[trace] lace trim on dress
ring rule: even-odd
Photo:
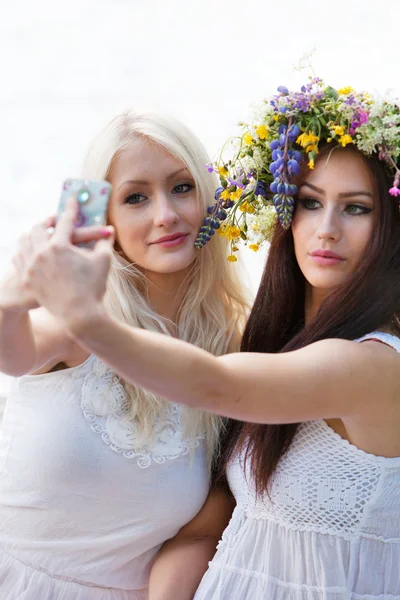
[[[377,340],[393,348],[398,352],[400,352],[400,339],[394,335],[378,331],[376,331],[365,335],[355,340],[357,342],[361,342],[369,340],[374,341],[372,340]]]
[[[84,416],[91,425],[91,429],[102,437],[103,442],[109,446],[111,450],[129,459],[135,459],[139,467],[148,468],[153,463],[162,464],[169,460],[174,460],[189,453],[192,449],[199,446],[200,440],[205,439],[205,434],[199,433],[196,438],[195,444],[189,442],[183,436],[179,405],[173,404],[155,424],[154,439],[149,446],[138,447],[137,441],[138,437],[136,424],[128,419],[130,407],[130,401],[125,389],[116,375],[96,357],[93,369],[86,377],[82,388],[81,407]]]

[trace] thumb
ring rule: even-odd
[[[97,241],[92,251],[93,255],[96,256],[103,254],[109,255],[111,257],[113,249],[114,243],[114,233],[113,230],[107,238],[103,238]]]

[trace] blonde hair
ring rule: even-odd
[[[175,336],[219,356],[238,350],[248,308],[239,280],[236,268],[227,261],[227,240],[216,234],[209,243],[199,251],[186,277],[184,294],[175,325]],[[93,179],[107,179],[113,158],[138,137],[159,144],[187,167],[195,182],[199,201],[203,204],[205,215],[207,206],[213,202],[216,180],[204,167],[209,161],[206,151],[195,135],[184,125],[171,117],[152,113],[138,113],[127,111],[115,117],[95,139],[86,157],[82,177]],[[106,296],[107,307],[115,318],[132,326],[171,335],[171,324],[153,310],[146,299],[146,276],[115,251],[113,257]],[[140,434],[139,446],[151,441],[155,421],[160,418],[168,405],[166,401],[144,390],[122,381],[131,401],[130,418],[137,423]],[[218,440],[223,421],[220,417],[196,409],[182,408],[182,421],[186,437],[193,448],[200,433],[206,434],[209,464],[218,447]]]

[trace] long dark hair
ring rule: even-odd
[[[400,221],[399,204],[388,192],[392,182],[383,163],[374,157],[368,158],[360,153],[374,180],[377,196],[377,205],[374,211],[374,232],[365,256],[354,274],[325,300],[317,313],[309,323],[305,324],[305,280],[295,257],[292,233],[277,227],[272,240],[267,261],[255,302],[243,336],[241,351],[246,352],[279,353],[298,349],[320,340],[330,338],[353,340],[379,328],[388,327],[396,334],[400,336]],[[254,424],[232,421],[223,444],[223,472],[235,452],[245,450],[245,459],[250,461],[251,472],[258,493],[267,491],[269,482],[281,458],[287,451],[296,433],[299,424]],[[320,159],[327,156],[331,149],[332,145],[322,148]]]

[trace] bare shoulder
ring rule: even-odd
[[[327,356],[334,359],[349,360],[359,362],[370,361],[373,356],[379,363],[385,363],[398,369],[400,362],[400,354],[394,346],[396,344],[390,345],[390,340],[384,341],[379,339],[371,338],[359,341],[353,341],[334,338],[322,340],[314,343],[301,350],[301,352],[308,353],[321,353],[321,356]],[[400,349],[400,339],[396,338],[398,345]]]
[[[37,357],[34,369],[31,372],[31,374],[42,374],[50,371],[59,365],[63,368],[76,366],[82,363],[88,358],[89,354],[86,350],[82,349],[77,343],[70,338],[61,323],[44,308],[41,308],[31,311],[31,320],[37,351]]]
[[[367,339],[359,342],[337,339],[324,340],[315,344],[314,352],[324,357],[323,362],[337,373],[347,373],[348,380],[353,381],[357,379],[365,400],[370,396],[373,404],[383,402],[399,404],[400,390],[400,354],[396,348],[398,339],[391,336],[385,343],[379,339]]]

